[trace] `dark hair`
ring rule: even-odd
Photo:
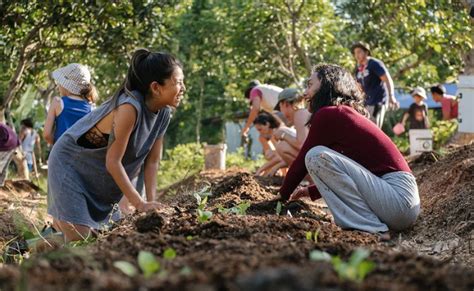
[[[252,80],[248,85],[244,93],[245,97],[245,98],[249,99],[250,97],[250,93],[253,88],[261,84],[258,80]]]
[[[90,103],[95,103],[98,98],[98,94],[95,86],[89,83],[86,88],[85,88],[81,90],[79,95]]]
[[[20,124],[25,126],[26,127],[31,128],[35,127],[34,126],[33,122],[31,118],[28,118],[21,120]]]
[[[319,64],[313,68],[313,74],[316,73],[321,82],[321,85],[319,89],[310,100],[310,108],[312,112],[308,125],[319,109],[328,106],[334,106],[345,105],[353,108],[361,114],[367,117],[368,113],[364,106],[365,95],[364,94],[354,77],[346,70],[338,65],[324,64]]]
[[[256,125],[257,124],[265,125],[268,123],[270,128],[272,128],[272,129],[280,127],[281,123],[281,121],[272,114],[265,112],[261,112],[254,121],[253,123]]]
[[[117,100],[120,95],[124,92],[131,95],[131,91],[136,90],[140,92],[145,97],[148,93],[151,82],[158,82],[160,85],[164,85],[165,81],[170,78],[176,68],[177,67],[182,68],[181,64],[175,57],[170,54],[161,52],[152,52],[147,49],[138,49],[133,53],[126,77],[124,81],[116,93],[113,98]]]
[[[430,88],[432,94],[433,93],[434,93],[442,95],[446,94],[446,88],[441,84],[439,84]]]

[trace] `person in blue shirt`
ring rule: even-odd
[[[62,97],[54,97],[48,111],[47,117],[45,122],[43,135],[46,141],[51,145],[57,142],[63,133],[73,125],[80,119],[91,112],[93,105],[97,98],[97,93],[95,88],[91,83],[91,75],[87,67],[77,63],[73,63],[56,70],[51,74],[58,87],[58,91]]]
[[[369,45],[362,42],[357,42],[352,46],[351,50],[357,62],[357,67],[355,73],[356,78],[365,93],[366,97],[365,104],[366,108],[369,112],[371,120],[380,128],[382,127],[386,110],[387,110],[388,105],[395,109],[399,108],[399,103],[396,101],[394,93],[394,84],[389,72],[382,61],[372,57]]]

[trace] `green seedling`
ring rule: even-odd
[[[232,212],[238,215],[246,215],[247,208],[248,209],[251,205],[252,204],[248,201],[244,202],[243,202],[232,208]]]
[[[209,220],[212,216],[213,215],[211,211],[206,211],[199,209],[197,209],[198,222],[203,223]]]
[[[282,210],[282,203],[279,201],[278,200],[276,207],[276,214],[279,215],[280,215],[280,214]]]
[[[198,221],[201,223],[208,221],[212,216],[212,212],[204,210],[207,203],[208,197],[210,195],[204,195],[204,199],[201,195],[202,190],[199,192],[194,193],[194,196],[198,205],[196,212]]]
[[[145,251],[140,251],[138,257],[138,264],[145,278],[149,278],[160,270],[160,264],[156,258],[152,253]]]
[[[229,214],[231,212],[231,208],[226,208],[221,205],[219,205],[218,208],[218,212],[224,214]]]
[[[320,228],[318,228],[314,233],[310,231],[306,232],[306,239],[310,241],[315,241],[313,242],[318,243],[318,237],[320,232]]]
[[[167,248],[164,252],[163,254],[163,258],[167,260],[173,260],[176,256],[176,251],[172,248]]]
[[[138,271],[134,265],[126,261],[117,261],[113,263],[114,268],[115,267],[121,271],[125,274],[130,277],[134,277],[138,272]]]
[[[352,254],[348,261],[344,262],[339,256],[335,256],[331,257],[328,253],[314,250],[310,254],[310,259],[316,261],[326,261],[331,262],[334,269],[342,280],[348,280],[353,281],[359,283],[363,281],[367,274],[371,272],[375,268],[375,264],[373,262],[366,260],[370,253],[367,249],[356,249]]]
[[[185,276],[190,276],[192,273],[192,269],[190,267],[186,266],[185,266],[180,270],[179,274]]]
[[[252,204],[248,201],[240,203],[239,204],[231,208],[224,208],[224,207],[220,205],[218,208],[218,212],[221,213],[225,214],[232,213],[239,215],[246,215],[247,208],[248,209],[251,205]]]

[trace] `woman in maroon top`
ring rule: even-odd
[[[368,115],[364,107],[364,95],[350,73],[337,65],[323,65],[315,67],[304,95],[308,102],[308,108],[312,115],[309,122],[310,132],[298,156],[289,169],[280,193],[282,199],[296,200],[306,196],[314,200],[323,197],[332,213],[336,224],[345,229],[356,229],[373,233],[386,232],[390,229],[397,230],[405,229],[414,223],[420,211],[420,202],[416,181],[407,163],[393,142],[373,123],[368,119]],[[297,187],[308,172],[316,184],[308,187]]]

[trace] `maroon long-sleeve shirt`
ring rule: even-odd
[[[286,200],[307,174],[307,170],[305,164],[305,156],[310,149],[316,146],[325,146],[346,156],[360,164],[377,176],[381,176],[388,173],[398,171],[411,172],[410,168],[402,155],[390,138],[371,121],[350,107],[341,105],[343,106],[330,106],[322,108],[313,116],[309,133],[297,157],[291,166],[285,178],[283,185],[280,190],[281,197]],[[310,186],[310,195],[313,200],[321,197],[315,185]]]

